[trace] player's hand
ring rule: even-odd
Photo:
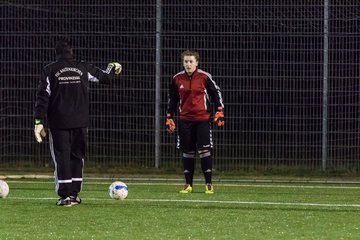
[[[41,121],[37,120],[35,120],[35,124],[34,131],[35,137],[37,142],[40,143],[42,142],[42,138],[45,138],[46,137],[46,133],[44,127],[41,123]]]
[[[166,124],[167,130],[170,134],[174,133],[176,128],[175,124],[170,114],[167,114]]]
[[[223,109],[222,107],[218,107],[218,111],[216,112],[214,117],[214,121],[219,127],[224,126],[224,116]]]
[[[112,62],[108,64],[108,67],[114,68],[116,76],[117,75],[119,75],[121,73],[122,69],[122,65],[120,63],[116,62]]]

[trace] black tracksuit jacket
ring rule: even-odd
[[[88,90],[90,81],[109,84],[114,75],[114,69],[110,66],[104,71],[94,66],[83,61],[78,61],[73,59],[72,55],[68,54],[58,56],[58,60],[45,66],[42,72],[41,79],[37,88],[34,115],[35,119],[39,119],[43,122],[47,115],[48,124],[51,129],[67,129],[88,127],[89,121],[89,95]]]

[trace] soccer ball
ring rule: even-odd
[[[109,194],[112,199],[120,200],[124,200],[128,195],[128,188],[126,184],[120,181],[114,181],[109,187]]]
[[[2,180],[0,180],[0,198],[6,198],[8,196],[9,192],[9,188],[8,184],[4,181]]]

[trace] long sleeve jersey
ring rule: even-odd
[[[83,61],[74,60],[71,55],[63,55],[55,62],[49,64],[43,68],[41,77],[36,94],[36,101],[34,111],[34,117],[43,121],[47,117],[49,127],[55,129],[63,129],[87,127],[89,122],[89,95],[88,91],[89,85],[89,81],[110,84],[111,80],[114,75],[114,71],[112,67],[108,67],[105,71]]]
[[[220,90],[210,74],[198,68],[190,77],[185,71],[178,72],[173,78],[170,84],[168,98],[168,103],[167,114],[173,116],[178,106],[180,120],[189,121],[204,121],[209,120],[211,113],[211,102],[213,102],[216,108],[220,107],[224,107],[223,101]]]

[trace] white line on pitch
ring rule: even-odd
[[[242,183],[236,184],[220,183],[216,184],[217,183],[213,184],[216,186],[235,187],[239,187],[262,188],[296,188],[319,189],[360,189],[360,186],[338,186],[316,185],[300,185],[280,184],[276,184],[272,183],[266,184],[256,184],[258,183],[250,184],[240,184]],[[179,186],[182,184],[178,183],[167,183],[161,182],[163,183],[155,182],[130,182],[126,184],[130,186],[132,185],[136,186],[137,185],[161,186],[171,185],[172,186]],[[27,181],[15,180],[11,180],[7,182],[9,183],[13,183],[36,184],[53,184],[53,182],[49,181],[41,182],[43,181]],[[96,182],[92,181],[90,182],[86,181],[85,180],[84,185],[110,185],[111,181],[107,182]],[[201,184],[194,184],[196,186]]]
[[[227,204],[250,205],[267,205],[290,206],[304,206],[331,207],[351,207],[360,208],[360,204],[344,204],[310,203],[300,203],[278,202],[266,202],[244,201],[235,201],[213,200],[201,200],[179,199],[127,199],[123,201],[147,202],[176,202],[183,203],[181,202],[190,203],[206,203],[223,204]],[[9,197],[9,199],[24,200],[55,200],[56,198],[47,197],[42,198],[28,197]],[[87,198],[83,198],[83,201],[105,201],[103,200],[112,201],[117,201],[112,199]]]
[[[360,204],[336,204],[316,203],[297,203],[277,202],[257,202],[251,201],[253,202],[247,201],[231,201],[211,200],[184,200],[164,199],[130,199],[128,200],[137,201],[160,202],[182,202],[203,203],[210,203],[231,204],[241,204],[245,205],[249,204],[254,205],[276,205],[297,206],[311,206],[330,207],[360,207]]]
[[[360,184],[360,181],[350,180],[315,180],[281,179],[220,179],[214,178],[213,181],[215,183],[260,183],[289,184],[349,184]],[[142,182],[146,181],[151,182],[157,181],[164,182],[172,181],[181,182],[184,180],[181,178],[177,178],[155,177],[120,177],[122,178],[116,177],[96,177],[86,176],[85,178],[88,180],[94,180],[113,181],[117,180],[124,181],[138,181]],[[7,180],[14,179],[50,179],[48,180],[54,179],[54,175],[46,175],[28,174],[23,175],[0,175],[0,179],[9,179]],[[194,182],[203,182],[202,178],[194,178]]]
[[[269,184],[224,184],[220,183],[222,184],[214,184],[214,186],[236,187],[240,187],[261,188],[299,188],[320,189],[360,189],[360,186],[356,187],[357,186],[325,186],[305,185],[289,185]],[[180,185],[177,183],[130,183],[126,185]],[[196,186],[201,184],[194,184]],[[90,183],[85,183],[88,184]],[[104,183],[99,183],[102,184]]]

